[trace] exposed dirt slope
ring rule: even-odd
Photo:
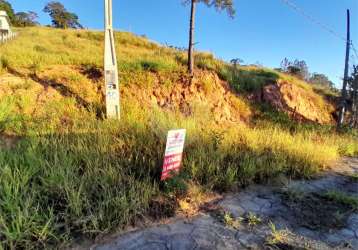
[[[192,81],[185,75],[171,79],[169,84],[166,83],[162,76],[156,73],[150,72],[145,73],[147,79],[150,79],[151,84],[145,85],[141,82],[123,86],[121,86],[121,95],[124,102],[136,103],[147,108],[153,108],[158,107],[172,111],[179,111],[185,115],[191,115],[197,112],[205,113],[213,117],[217,123],[226,122],[244,122],[249,120],[252,113],[250,107],[243,97],[238,96],[231,92],[227,83],[219,79],[216,74],[208,71],[199,71]],[[51,66],[34,75],[25,71],[21,73],[17,72],[7,73],[0,76],[0,97],[8,95],[19,89],[23,92],[23,95],[16,97],[32,103],[30,110],[18,110],[30,115],[35,115],[37,110],[41,110],[41,106],[46,105],[46,103],[62,98],[73,98],[78,107],[88,108],[91,105],[98,106],[103,105],[103,75],[101,70],[97,71],[94,78],[92,72],[84,72],[83,68],[76,66],[69,66],[59,65],[57,66]]]
[[[145,73],[147,80],[150,79],[151,84],[145,85],[141,81],[121,87],[121,92],[123,98],[128,100],[135,101],[147,107],[158,107],[169,110],[178,111],[189,116],[199,109],[204,110],[218,122],[248,122],[253,111],[244,98],[237,95],[231,90],[227,82],[220,80],[216,73],[208,71],[198,71],[195,77],[190,81],[186,75],[175,76],[167,85],[166,80],[160,74],[152,72]],[[48,67],[35,76],[28,73],[14,74],[3,74],[0,78],[0,96],[5,96],[17,89],[22,88],[29,101],[34,102],[33,109],[54,98],[67,97],[73,97],[81,105],[86,107],[90,104],[102,105],[103,79],[101,70],[95,71],[97,76],[93,77],[93,72],[86,72],[81,67],[60,65]],[[257,94],[254,101],[268,103],[278,110],[288,113],[295,120],[316,122],[322,124],[329,124],[333,122],[334,107],[321,96],[313,91],[307,83],[296,84],[280,79],[276,83],[267,85]],[[33,111],[27,110],[26,114],[33,114]]]
[[[329,124],[333,123],[333,115],[334,109],[333,105],[324,100],[321,96],[314,92],[309,86],[294,84],[284,80],[279,80],[276,84],[272,84],[265,86],[260,94],[259,100],[270,104],[278,110],[288,113],[293,118],[298,120],[316,122],[322,124]]]
[[[215,73],[204,71],[199,71],[191,81],[187,77],[183,77],[173,84],[166,86],[162,83],[159,76],[154,74],[155,81],[154,85],[147,88],[138,88],[138,86],[129,86],[122,91],[124,95],[137,100],[147,105],[157,104],[160,108],[171,110],[177,110],[186,115],[190,115],[199,110],[204,110],[214,117],[216,122],[233,122],[248,121],[251,115],[251,110],[249,106],[242,97],[238,96],[231,92],[227,83],[219,79]]]

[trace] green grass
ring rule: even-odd
[[[263,87],[268,84],[276,83],[279,78],[279,73],[268,69],[249,66],[234,66],[223,61],[217,59],[210,53],[204,53],[202,52],[195,55],[195,63],[198,68],[204,70],[208,70],[215,71],[221,78],[229,83],[233,90],[240,93],[241,92],[254,92],[261,89]]]
[[[269,236],[265,239],[267,245],[272,246],[274,246],[278,244],[286,243],[289,236],[289,234],[288,230],[278,230],[276,226],[276,225],[271,222],[270,221],[269,226],[271,231]]]
[[[333,101],[338,101],[340,95],[340,91],[337,89],[333,89],[327,86],[322,85],[318,84],[313,84],[313,87],[314,91],[323,96],[328,100]]]
[[[285,174],[294,177],[310,177],[343,155],[358,155],[358,145],[353,134],[337,134],[320,127],[299,127],[286,117],[264,111],[266,115],[251,123],[217,124],[213,119],[213,115],[204,103],[198,105],[194,103],[191,115],[184,115],[174,110],[170,112],[156,107],[145,106],[141,101],[124,92],[122,103],[122,118],[120,122],[102,120],[100,115],[103,111],[102,88],[103,77],[100,69],[102,65],[103,35],[99,32],[31,28],[20,30],[19,36],[10,43],[0,46],[1,60],[1,74],[14,73],[18,76],[0,85],[0,140],[4,135],[17,137],[20,141],[9,148],[0,149],[0,242],[4,249],[31,249],[65,247],[75,239],[82,237],[90,238],[131,225],[145,217],[159,217],[172,213],[176,206],[175,196],[186,192],[185,183],[189,181],[208,190],[223,192]],[[145,99],[155,87],[165,89],[180,83],[185,76],[185,56],[183,52],[162,47],[144,38],[121,32],[116,34],[122,90],[139,92]],[[207,54],[198,53],[197,66],[204,70],[215,71],[241,93],[251,91],[281,76],[269,70],[242,67],[237,70]],[[165,184],[159,181],[167,130],[175,128],[187,128],[187,134],[182,175]],[[205,93],[208,97],[215,92],[210,80],[203,77],[201,84]],[[248,104],[238,96],[233,96],[234,101],[242,113],[248,113]],[[44,83],[53,84],[52,88],[45,88]],[[156,204],[156,200],[161,200],[164,204]],[[285,124],[295,128],[290,130]]]
[[[229,82],[234,90],[238,92],[247,92],[251,93],[262,89],[265,85],[276,83],[279,78],[278,74],[272,71],[264,69],[251,69],[243,67],[234,68],[233,66],[227,66],[220,70],[221,77]]]
[[[358,182],[358,173],[354,173],[354,174],[350,176],[351,180],[355,182]]]
[[[343,192],[337,191],[331,191],[324,194],[324,198],[325,197],[328,199],[341,204],[344,205],[348,206],[357,211],[358,209],[358,197],[349,195]]]
[[[18,30],[19,36],[13,42],[1,45],[1,61],[0,68],[26,69],[31,70],[32,68],[43,69],[50,65],[95,65],[98,67],[103,67],[103,43],[104,37],[102,32],[98,32],[79,30],[69,30],[65,31],[48,28],[27,28]],[[116,32],[116,46],[121,73],[125,73],[131,70],[137,70],[139,69],[161,71],[174,70],[179,70],[184,66],[176,60],[175,54],[179,52],[164,48],[155,43],[149,41],[145,38],[136,36],[125,32]]]

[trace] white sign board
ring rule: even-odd
[[[186,132],[185,128],[180,130],[172,130],[168,132],[167,141],[164,160],[161,178],[161,180],[165,180],[169,178],[174,174],[179,172],[182,160],[183,151],[184,147]]]

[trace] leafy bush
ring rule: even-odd
[[[197,67],[204,70],[211,70],[216,71],[220,68],[222,67],[223,63],[218,60],[214,58],[213,54],[209,53],[205,53],[201,52],[202,53],[196,53],[195,55],[195,59],[194,61]]]
[[[279,75],[274,72],[269,71],[261,69],[253,69],[255,70],[240,68],[234,68],[230,66],[226,66],[226,68],[221,69],[220,74],[221,77],[229,82],[233,89],[238,92],[254,92],[269,84],[275,83],[279,79]]]
[[[7,58],[3,56],[1,56],[0,59],[0,70],[4,70],[8,69],[9,65],[9,62]]]

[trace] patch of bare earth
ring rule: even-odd
[[[237,96],[231,92],[227,83],[220,80],[216,74],[210,72],[198,71],[195,77],[191,80],[184,76],[168,86],[162,84],[159,76],[154,75],[154,81],[153,86],[142,88],[138,86],[127,86],[123,92],[124,96],[134,99],[149,107],[154,105],[164,109],[173,110],[178,110],[185,115],[191,115],[202,108],[201,113],[197,115],[203,115],[202,113],[207,113],[212,116],[216,122],[228,122],[235,123],[249,120],[251,115],[251,111],[249,107],[242,98]]]
[[[277,83],[268,85],[263,88],[260,99],[262,101],[270,104],[278,110],[288,113],[289,115],[297,120],[316,122],[322,124],[331,124],[333,120],[332,112],[334,111],[334,107],[323,100],[322,97],[315,93],[311,90],[306,89],[301,86],[284,81],[278,81]]]
[[[17,136],[8,135],[0,134],[0,149],[11,149],[15,147],[18,142],[19,142],[21,138]]]
[[[140,82],[121,86],[121,94],[123,101],[137,103],[148,108],[158,107],[164,109],[174,111],[179,111],[183,114],[189,116],[195,114],[196,116],[205,115],[210,115],[217,123],[228,122],[232,123],[248,121],[252,114],[250,106],[246,103],[245,98],[235,95],[230,89],[228,85],[225,81],[220,80],[217,74],[207,71],[198,71],[192,80],[185,73],[178,73],[169,83],[159,73],[151,72],[144,72]],[[75,98],[78,104],[81,106],[87,107],[93,104],[103,103],[103,90],[104,82],[102,70],[94,66],[55,65],[47,67],[36,73],[36,75],[30,72],[12,72],[12,73],[0,78],[0,82],[5,82],[4,87],[0,88],[0,93],[6,94],[11,93],[11,85],[24,85],[24,83],[31,83],[31,90],[39,103],[40,101],[53,100],[57,92],[58,96]],[[152,82],[146,86],[146,81]]]

